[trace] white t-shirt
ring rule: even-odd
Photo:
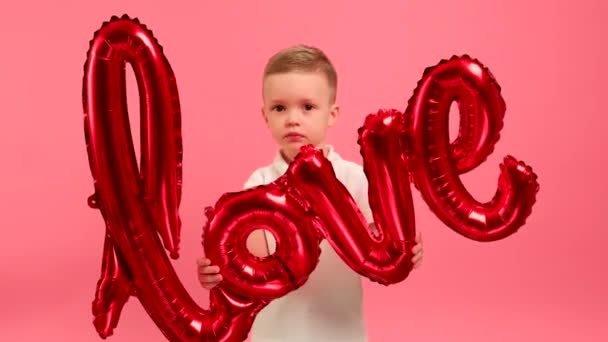
[[[336,253],[327,240],[323,240],[320,245],[322,251],[319,262],[304,285],[282,297],[274,300],[257,315],[252,326],[251,342],[367,342],[367,337],[363,312],[363,296],[361,276],[351,269]],[[368,182],[362,167],[355,163],[343,159],[336,153],[331,145],[326,145],[324,151],[327,159],[331,162],[338,180],[343,183],[357,203],[363,215],[369,223],[374,222],[368,200]],[[244,185],[245,189],[273,182],[287,171],[288,164],[278,152],[273,164],[256,169]],[[271,254],[275,249],[275,242],[272,234],[266,234]]]

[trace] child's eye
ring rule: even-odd
[[[304,106],[305,110],[309,111],[313,109],[315,107],[311,104],[307,104]]]
[[[282,112],[285,109],[284,106],[280,105],[276,105],[278,106],[273,107],[273,110],[278,112]]]

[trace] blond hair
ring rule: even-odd
[[[332,92],[332,102],[336,100],[337,86],[337,73],[331,61],[323,51],[315,47],[304,45],[295,45],[281,50],[274,54],[268,61],[264,70],[264,79],[270,75],[291,72],[320,72],[326,77]]]

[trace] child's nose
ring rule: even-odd
[[[301,113],[297,110],[291,110],[288,112],[287,119],[287,123],[290,125],[299,124],[301,117]]]

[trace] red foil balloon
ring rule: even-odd
[[[137,200],[143,197],[166,247],[174,258],[178,257],[179,232],[180,226],[178,208],[181,195],[181,178],[182,148],[179,100],[174,75],[157,42],[137,20],[119,19],[114,16],[112,21],[102,26],[91,42],[85,69],[83,98],[85,114],[86,140],[89,147],[90,162],[96,181],[96,192],[112,198],[128,198],[126,192],[132,193],[141,190],[143,194],[137,194]],[[141,93],[141,176],[139,173],[129,128],[125,95],[125,71],[126,61],[132,65]],[[116,208],[117,213],[130,209]]]
[[[334,248],[339,256],[355,271],[375,282],[387,285],[401,281],[407,277],[412,267],[411,258],[415,235],[414,215],[406,161],[403,154],[402,138],[404,133],[402,114],[396,111],[381,111],[377,114],[368,116],[359,131],[359,139],[365,172],[369,181],[369,198],[376,226],[379,234],[375,236],[371,234],[367,222],[360,212],[356,203],[342,183],[338,181],[328,160],[319,156],[323,154],[319,151],[309,156],[311,162],[295,165],[292,178],[297,191],[314,204],[314,209],[318,216],[316,227]]]
[[[290,184],[288,177],[296,166],[305,161],[300,157],[290,167],[286,175],[267,185],[261,186],[241,192],[224,194],[213,207],[206,208],[207,222],[203,234],[203,246],[207,257],[222,270],[223,281],[217,286],[244,298],[272,299],[280,297],[302,285],[318,263],[320,253],[319,238],[313,225],[313,213],[311,205],[304,200]],[[272,233],[276,240],[277,246],[275,253],[269,257],[257,257],[248,251],[246,244],[247,237],[256,229],[264,229]]]
[[[468,58],[454,59],[427,72],[410,103],[410,113],[405,116],[393,110],[368,116],[359,132],[359,142],[369,185],[369,197],[378,235],[370,234],[366,222],[346,188],[336,179],[331,163],[318,150],[305,146],[284,175],[272,183],[244,191],[224,194],[214,206],[206,209],[208,221],[203,230],[203,245],[207,256],[220,267],[224,280],[210,292],[210,306],[207,311],[196,305],[181,284],[163,248],[163,244],[176,259],[179,242],[182,150],[179,103],[175,78],[161,48],[148,30],[136,20],[124,16],[103,24],[92,40],[85,66],[83,93],[85,116],[85,135],[90,165],[95,184],[95,193],[89,199],[89,205],[100,210],[107,225],[101,274],[93,304],[94,324],[100,336],[104,338],[112,334],[123,306],[131,295],[136,296],[165,336],[172,341],[241,341],[246,339],[256,315],[271,301],[303,285],[319,261],[319,243],[325,237],[346,263],[357,272],[379,283],[390,284],[402,281],[410,272],[415,230],[410,184],[411,175],[431,208],[454,229],[472,238],[486,240],[503,237],[518,227],[529,213],[537,186],[534,175],[529,168],[511,158],[506,159],[496,198],[488,204],[479,204],[470,197],[458,179],[458,174],[474,168],[490,153],[498,137],[504,105],[493,80],[487,71]],[[139,174],[129,127],[125,96],[125,65],[128,61],[133,66],[140,89],[142,133],[142,170]],[[246,249],[246,239],[255,228],[271,231],[277,241],[276,253],[264,258],[255,257]],[[459,139],[450,147],[447,135],[447,112],[451,99],[462,96],[461,109],[464,114]]]
[[[100,336],[104,338],[112,334],[123,306],[130,295],[136,295],[154,321],[170,341],[243,341],[247,335],[254,316],[266,303],[248,298],[236,297],[220,288],[211,291],[210,308],[206,311],[196,305],[181,284],[163,248],[158,232],[173,257],[177,257],[179,230],[178,206],[180,201],[182,148],[181,144],[179,103],[175,79],[161,48],[148,30],[136,20],[114,17],[96,32],[90,46],[84,70],[83,98],[85,115],[85,136],[90,165],[95,184],[95,194],[89,198],[89,206],[100,209],[106,223],[107,232],[104,246],[102,272],[93,304],[94,324]],[[129,128],[125,97],[125,62],[132,64],[141,93],[142,158],[142,172],[139,174]]]
[[[493,150],[503,124],[505,104],[500,94],[500,88],[490,72],[481,63],[466,56],[443,61],[434,67],[425,69],[424,74],[408,104],[407,114],[412,118],[409,137],[412,149],[409,153],[413,161],[412,171],[416,185],[432,210],[443,222],[457,232],[469,238],[480,241],[493,241],[509,236],[520,228],[530,214],[539,187],[536,176],[530,167],[510,156],[506,157],[500,167],[501,171],[496,194],[489,203],[480,203],[473,198],[459,179],[459,175],[480,165]],[[452,101],[458,101],[461,117],[459,134],[454,143],[450,144],[448,122],[449,109]]]
[[[413,209],[406,164],[401,143],[404,131],[401,114],[395,111],[381,112],[377,115],[369,115],[360,131],[360,143],[367,173],[371,180],[371,204],[380,234],[376,236],[371,235],[366,221],[347,189],[337,180],[332,166],[320,150],[305,145],[290,165],[285,174],[272,183],[236,193],[223,194],[214,207],[206,207],[207,221],[203,235],[203,244],[207,257],[220,268],[224,280],[212,290],[220,289],[234,298],[249,299],[259,311],[270,301],[298,288],[304,284],[319,261],[321,239],[326,238],[346,263],[356,271],[374,281],[387,285],[401,281],[406,278],[412,267],[412,250],[415,235]],[[276,241],[276,251],[269,257],[256,257],[247,250],[246,239],[255,229],[265,229],[272,233]],[[247,327],[251,325],[255,312],[250,312]]]
[[[370,184],[371,205],[380,236],[371,235],[366,221],[353,198],[343,184],[337,180],[332,166],[320,150],[314,150],[312,146],[305,146],[291,164],[285,174],[273,183],[235,194],[225,194],[213,208],[206,209],[209,217],[203,240],[207,257],[222,270],[222,274],[227,281],[219,284],[232,292],[248,297],[253,286],[255,296],[261,298],[279,297],[303,284],[318,263],[320,238],[326,238],[341,257],[352,269],[374,281],[387,285],[401,281],[406,278],[413,266],[411,260],[415,235],[414,216],[406,164],[401,143],[404,131],[401,113],[395,111],[381,112],[377,115],[370,115],[359,131],[361,150]],[[247,237],[254,229],[266,229],[274,235],[277,242],[276,252],[269,258],[257,258],[247,251],[245,243]]]

